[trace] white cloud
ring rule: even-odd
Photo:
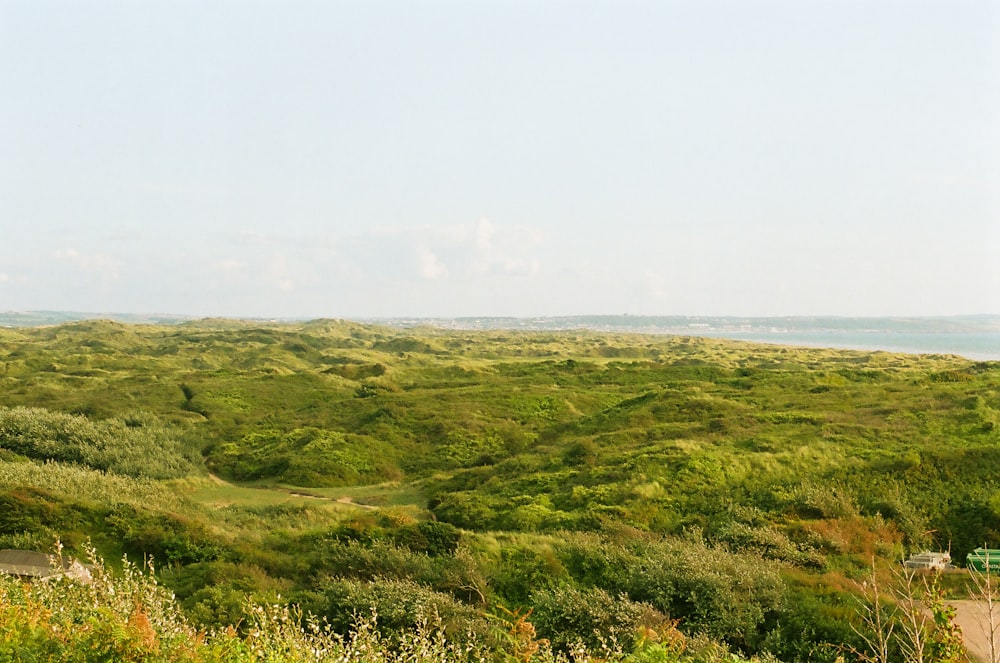
[[[542,241],[543,235],[535,229],[516,226],[495,226],[489,219],[483,218],[475,225],[470,246],[463,247],[468,251],[469,263],[472,270],[480,274],[494,273],[512,276],[532,276],[539,273],[541,266],[540,260],[532,254]]]
[[[260,273],[260,269],[251,269],[246,261],[233,258],[224,258],[207,264],[208,276],[204,282],[208,287],[216,290],[224,287],[228,289],[240,288],[256,279],[251,278],[252,273]],[[192,272],[198,272],[205,268],[205,263],[199,262],[192,267]]]
[[[650,298],[655,300],[662,301],[667,299],[669,294],[669,283],[667,278],[660,274],[647,270],[644,275],[647,293]]]
[[[205,282],[212,288],[220,292],[251,294],[278,291],[284,293],[291,293],[322,281],[319,276],[325,263],[318,262],[314,256],[295,250],[284,252],[267,252],[245,251],[236,256],[230,255],[206,260],[193,265],[194,271],[203,271],[211,276]]]
[[[226,272],[234,272],[242,270],[245,266],[245,262],[231,258],[227,258],[213,263],[212,267],[216,270]]]
[[[302,285],[306,285],[315,281],[310,272],[309,268],[303,264],[290,265],[287,257],[283,254],[274,254],[268,259],[264,271],[264,277],[267,284],[284,292],[289,292]]]
[[[468,224],[449,224],[449,225],[385,226],[374,228],[364,234],[365,236],[377,238],[381,240],[385,238],[414,238],[434,244],[459,244],[467,241],[475,230]]]
[[[263,233],[248,231],[236,233],[234,241],[241,244],[256,245],[271,245],[277,241],[273,236]]]
[[[492,239],[496,231],[495,227],[487,218],[482,218],[478,223],[476,229],[476,246],[482,249],[487,250],[491,249]]]
[[[357,249],[356,254],[366,254],[377,258],[379,263],[392,269],[391,256],[401,253],[416,256],[415,268],[417,275],[424,279],[435,280],[448,276],[459,276],[466,278],[494,275],[510,277],[534,276],[540,272],[542,263],[536,253],[544,238],[541,232],[531,227],[498,225],[485,217],[475,222],[442,226],[388,226],[372,229],[365,234],[353,237],[349,243]]]
[[[504,273],[511,275],[533,276],[539,273],[541,264],[538,259],[528,259],[509,257],[505,257],[496,262]]]
[[[123,264],[121,261],[103,254],[86,254],[72,248],[57,251],[52,255],[55,259],[72,265],[83,271],[97,274],[104,278],[113,280],[119,278],[119,270]]]
[[[608,262],[603,260],[599,263],[586,259],[574,266],[573,272],[577,280],[593,283],[611,283],[617,281],[618,273]]]
[[[422,277],[429,280],[436,280],[445,276],[448,274],[448,269],[441,261],[431,250],[424,246],[417,246],[418,271]]]
[[[21,284],[26,283],[30,280],[28,277],[22,274],[18,274],[0,273],[0,284],[6,283],[17,284]]]

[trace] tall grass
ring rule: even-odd
[[[171,490],[165,489],[162,483],[151,479],[131,477],[52,461],[42,463],[26,462],[0,462],[0,488],[32,487],[55,494],[70,496],[79,501],[87,501],[106,505],[127,504],[155,510],[179,512],[189,512],[197,509],[196,505]]]

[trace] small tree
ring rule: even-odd
[[[990,558],[987,554],[985,558],[985,567],[982,571],[970,565],[969,574],[974,586],[970,597],[979,603],[981,611],[979,626],[986,639],[988,649],[989,663],[1000,663],[1000,601],[997,596],[998,584],[993,581],[993,570],[990,566]]]
[[[852,624],[852,629],[865,644],[867,651],[853,651],[858,658],[867,663],[889,663],[896,620],[896,608],[888,600],[881,588],[876,574],[873,560],[870,573],[861,586],[863,599],[859,599],[858,611],[862,624],[862,628]]]
[[[895,576],[896,586],[894,594],[899,609],[898,616],[901,632],[898,642],[905,659],[909,663],[923,663],[928,661],[928,637],[931,620],[921,600],[927,593],[927,576],[922,574],[918,582],[918,571],[904,567],[902,571],[898,571]]]
[[[961,630],[955,621],[955,609],[945,602],[944,593],[939,584],[940,572],[927,572],[905,569],[893,573],[893,587],[888,593],[882,590],[873,564],[871,572],[862,586],[863,599],[858,602],[861,627],[851,626],[865,644],[866,651],[852,651],[858,658],[869,663],[887,663],[897,650],[906,663],[959,663],[966,660]]]
[[[193,389],[189,385],[181,383],[179,386],[185,399],[185,402],[183,406],[184,410],[192,410],[192,401],[195,395]]]
[[[939,574],[935,574],[932,580],[927,586],[927,597],[928,607],[933,617],[934,627],[931,632],[928,644],[928,650],[934,663],[962,663],[966,660],[961,628],[955,621],[955,608],[945,602],[944,593],[938,583]]]

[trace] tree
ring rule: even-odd
[[[971,598],[978,602],[980,610],[979,626],[986,639],[988,650],[988,663],[1000,663],[1000,601],[998,595],[999,586],[993,580],[993,571],[990,567],[990,557],[986,555],[984,569],[980,570],[970,565],[969,574],[973,584]]]

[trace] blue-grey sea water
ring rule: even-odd
[[[812,332],[796,331],[752,332],[726,331],[704,331],[696,335],[795,346],[800,346],[897,352],[915,354],[943,354],[958,355],[975,361],[1000,360],[1000,333],[932,333],[820,331]]]

